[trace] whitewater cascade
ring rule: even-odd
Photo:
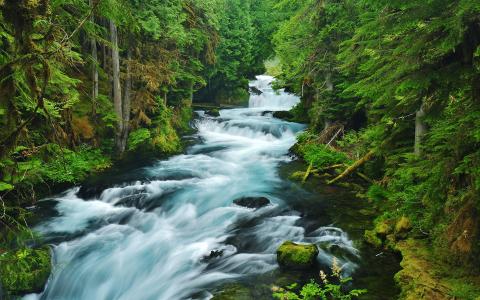
[[[185,153],[129,173],[131,180],[109,186],[97,195],[81,198],[78,187],[45,201],[53,203],[55,214],[35,228],[52,243],[55,266],[44,293],[24,297],[28,299],[82,299],[87,300],[138,299],[142,300],[207,299],[211,297],[209,290],[212,286],[226,280],[261,274],[277,268],[275,250],[285,240],[300,242],[332,242],[357,256],[357,251],[343,231],[334,227],[322,227],[308,233],[298,222],[301,218],[300,214],[288,208],[284,199],[273,192],[284,184],[277,173],[279,164],[290,160],[287,151],[295,142],[296,135],[305,126],[280,120],[263,112],[289,109],[300,101],[298,97],[281,91],[274,91],[271,86],[272,76],[259,76],[251,84],[263,93],[251,96],[249,108],[221,110],[218,118],[203,115],[194,121],[197,142]],[[273,204],[254,210],[234,205],[232,200],[248,196],[268,197]],[[333,256],[321,249],[318,259],[325,263],[331,262]],[[348,261],[340,261],[346,271],[356,266]],[[212,251],[220,251],[221,256],[206,260]]]

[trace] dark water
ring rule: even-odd
[[[297,167],[288,154],[288,150],[295,142],[295,137],[305,126],[275,119],[268,115],[263,116],[261,112],[289,109],[300,100],[296,97],[283,92],[276,93],[270,88],[271,77],[262,76],[252,83],[264,93],[251,97],[249,108],[222,110],[219,117],[202,116],[195,121],[196,134],[190,138],[195,141],[185,154],[149,164],[145,167],[111,173],[86,186],[72,189],[42,202],[39,211],[45,218],[36,228],[53,247],[55,267],[44,293],[25,297],[35,299],[206,299],[233,283],[246,288],[243,298],[269,299],[271,284],[286,285],[298,280],[306,281],[317,275],[318,269],[307,272],[286,272],[278,269],[275,253],[278,246],[284,241],[316,243],[320,247],[319,268],[328,269],[335,256],[342,267],[345,276],[353,275],[355,285],[368,288],[371,292],[369,299],[392,299],[396,292],[391,279],[398,263],[394,258],[376,253],[359,242],[369,218],[359,213],[362,203],[347,192],[329,187],[314,186],[302,188],[286,179],[290,169]],[[234,199],[252,196],[268,197],[272,205],[256,210],[240,207],[231,203]],[[222,255],[207,258],[213,251]]]

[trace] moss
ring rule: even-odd
[[[382,241],[377,235],[375,231],[373,230],[366,230],[364,234],[365,241],[370,244],[378,248],[382,247],[383,242]]]
[[[277,250],[277,260],[280,265],[284,267],[296,269],[301,269],[308,268],[314,265],[319,251],[316,245],[310,244],[297,244],[290,241],[285,241]]]
[[[407,217],[403,216],[397,221],[397,222],[395,226],[395,231],[397,234],[400,233],[404,233],[408,232],[411,228],[412,226],[410,221]]]
[[[219,117],[220,115],[219,109],[217,108],[212,108],[212,109],[205,111],[205,115],[206,114],[213,117]]]
[[[453,299],[476,300],[480,293],[480,277],[464,274],[461,269],[454,266],[445,264],[434,256],[428,243],[424,241],[409,239],[396,243],[396,249],[401,252],[403,258],[401,264],[402,270],[395,275],[395,280],[402,290],[400,299],[410,300],[425,299]]]
[[[42,291],[47,281],[51,271],[51,263],[50,252],[48,248],[34,249],[25,248],[14,252],[3,253],[0,257],[0,275],[2,286],[7,293],[13,295],[20,295],[29,293],[40,292]]]

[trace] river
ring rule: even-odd
[[[339,260],[347,276],[356,271],[361,254],[347,234],[337,227],[305,220],[305,213],[294,208],[288,200],[307,192],[280,175],[280,167],[292,162],[287,150],[295,143],[297,134],[304,129],[304,125],[283,121],[272,117],[271,111],[288,110],[300,101],[296,96],[271,89],[272,76],[259,76],[250,84],[263,92],[259,95],[252,94],[248,108],[221,110],[219,117],[212,117],[200,112],[192,125],[197,131],[191,138],[195,141],[183,154],[114,176],[95,193],[82,192],[80,186],[44,200],[42,205],[52,212],[35,228],[53,246],[54,269],[44,292],[38,295],[28,295],[25,299],[83,299],[87,300],[134,299],[149,300],[168,299],[209,299],[222,283],[258,280],[275,277],[279,273],[275,253],[278,246],[285,240],[314,243],[328,246],[320,248],[319,263],[325,266],[331,265],[334,256],[329,246],[334,245],[344,253]],[[255,210],[234,205],[232,201],[241,197],[268,197],[272,204]],[[216,250],[219,257],[208,257]]]

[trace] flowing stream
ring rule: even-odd
[[[303,125],[272,118],[271,111],[287,110],[300,101],[296,96],[271,89],[272,76],[259,76],[251,84],[263,93],[251,96],[249,108],[221,110],[220,117],[211,117],[201,112],[192,125],[198,130],[193,137],[196,141],[185,153],[140,169],[130,171],[122,183],[113,181],[96,194],[82,193],[79,186],[58,196],[44,200],[52,205],[54,213],[35,228],[53,244],[54,269],[43,294],[26,296],[31,299],[83,299],[87,300],[134,299],[211,299],[211,288],[220,282],[255,276],[277,269],[276,249],[284,241],[334,244],[349,253],[348,257],[358,257],[358,252],[348,237],[341,229],[330,226],[308,229],[302,225],[300,213],[290,208],[285,193],[279,193],[288,185],[278,174],[279,165],[291,160],[287,151],[295,142],[296,134],[305,129]],[[232,200],[251,196],[268,197],[272,204],[256,210],[234,205]],[[321,249],[318,259],[324,266],[332,263],[333,254]],[[345,272],[352,272],[357,266],[352,260],[339,258]]]

